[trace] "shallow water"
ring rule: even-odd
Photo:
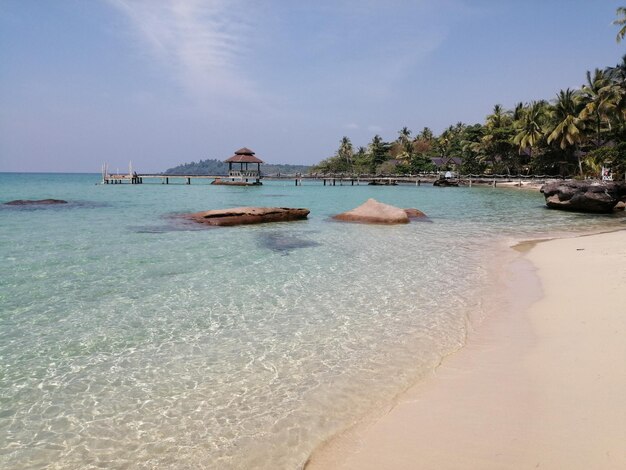
[[[0,203],[15,199],[60,198],[71,204],[33,209],[0,206],[0,420],[0,468],[299,468],[318,443],[370,409],[380,406],[464,342],[469,315],[481,316],[480,290],[490,282],[486,269],[503,241],[625,225],[621,216],[588,216],[545,210],[541,194],[510,189],[356,186],[325,187],[313,182],[297,188],[286,182],[267,182],[264,186],[249,188],[205,185],[98,185],[99,175],[0,174]],[[246,205],[304,207],[312,211],[307,221],[226,228],[196,227],[175,217],[181,213]],[[433,222],[391,227],[336,223],[329,217],[363,203],[369,197],[401,207],[416,207],[427,213]]]

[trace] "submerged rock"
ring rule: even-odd
[[[375,224],[404,224],[409,223],[409,217],[404,209],[379,202],[374,199],[370,198],[365,203],[358,207],[349,211],[336,215],[333,218],[340,221],[357,222]]]
[[[279,253],[287,254],[291,251],[297,249],[319,246],[319,243],[311,240],[306,239],[293,235],[286,235],[282,232],[266,233],[261,235],[259,239],[260,246]]]
[[[41,200],[13,200],[4,204],[9,205],[15,205],[19,206],[30,205],[44,205],[63,204],[67,204],[68,202],[64,200],[56,199],[43,199]]]
[[[303,208],[256,207],[238,207],[238,208],[214,210],[190,214],[185,217],[196,222],[216,226],[229,226],[253,224],[272,222],[280,222],[306,219],[310,211]]]
[[[568,180],[548,183],[542,186],[540,190],[545,196],[546,204],[548,208],[580,212],[599,213],[611,213],[622,195],[626,194],[626,185],[614,182],[582,181]]]

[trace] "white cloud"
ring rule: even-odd
[[[354,123],[349,123],[344,126],[347,129],[354,130],[359,129],[360,126],[358,124]]]
[[[132,30],[155,59],[196,98],[212,101],[219,98],[237,98],[245,100],[253,99],[256,95],[254,84],[241,69],[242,60],[248,52],[249,41],[254,30],[246,19],[255,16],[244,12],[243,0],[105,0],[124,14],[130,22]]]
[[[379,133],[383,131],[383,129],[381,126],[375,125],[369,125],[367,128],[368,131],[373,132]]]

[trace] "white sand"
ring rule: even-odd
[[[510,306],[486,320],[462,350],[448,359],[428,378],[409,390],[389,412],[372,423],[365,422],[336,437],[315,452],[307,469],[534,469],[626,469],[626,231],[577,238],[553,240],[536,244],[523,258],[512,265],[508,279],[520,301],[533,296],[539,300],[520,310]],[[536,277],[529,272],[534,266],[544,293],[531,283]]]

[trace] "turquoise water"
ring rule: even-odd
[[[299,468],[316,445],[368,411],[380,407],[464,342],[469,316],[481,317],[481,290],[491,282],[487,268],[505,241],[625,225],[620,216],[585,216],[545,210],[541,194],[510,189],[354,186],[323,187],[319,182],[297,187],[291,182],[268,182],[259,188],[193,185],[99,185],[99,175],[29,174],[0,174],[0,203],[15,199],[61,198],[69,205],[34,208],[0,206],[0,467],[10,469],[37,468]],[[182,224],[176,214],[244,205],[306,207],[312,211],[308,221],[227,228],[203,228]],[[330,221],[332,215],[359,205],[370,197],[398,206],[420,208],[433,220],[392,227],[345,224]]]

